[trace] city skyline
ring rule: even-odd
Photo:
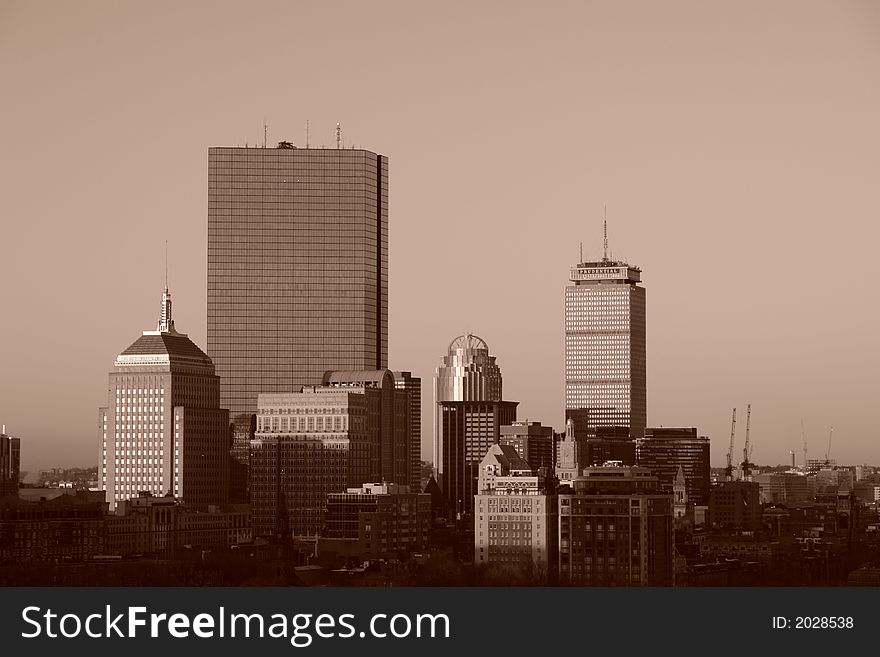
[[[332,55],[321,75],[298,71],[299,88],[322,90],[320,101],[272,82],[285,68],[275,63],[259,74],[238,63],[192,87],[189,79],[217,67],[191,45],[217,40],[198,27],[202,12],[182,7],[178,22],[166,25],[148,11],[132,36],[130,9],[116,8],[90,20],[66,7],[8,6],[0,32],[0,73],[9,92],[9,119],[0,130],[8,149],[2,161],[3,231],[6,268],[30,285],[2,285],[4,320],[2,362],[15,375],[0,382],[0,419],[22,442],[22,469],[89,464],[94,450],[94,408],[101,403],[107,365],[125,346],[123,337],[152,324],[163,242],[169,239],[171,284],[180,303],[178,318],[196,344],[206,345],[204,150],[215,143],[262,143],[264,120],[271,139],[304,142],[307,120],[313,144],[333,145],[335,121],[341,120],[345,142],[389,155],[395,178],[391,209],[388,368],[409,370],[426,382],[448,337],[468,330],[485,337],[504,366],[506,397],[521,401],[518,416],[563,430],[562,310],[558,294],[582,240],[589,259],[601,253],[601,208],[607,201],[611,249],[648,270],[648,426],[696,426],[713,441],[713,466],[724,465],[731,408],[753,404],[754,461],[786,464],[789,448],[801,455],[800,418],[804,419],[811,458],[825,453],[830,425],[835,427],[832,457],[843,463],[880,462],[870,403],[878,353],[871,341],[879,310],[853,281],[870,281],[878,199],[871,191],[878,169],[878,16],[870,4],[846,3],[831,7],[805,3],[794,26],[782,9],[728,8],[723,14],[689,4],[646,9],[645,25],[618,9],[569,7],[540,13],[512,12],[509,28],[492,27],[497,53],[476,38],[502,9],[483,5],[464,26],[448,8],[418,19],[421,41],[382,30],[376,55],[388,68],[373,95],[363,92],[376,83],[346,52]],[[380,16],[352,6],[338,29],[356,45],[365,45],[364,24],[378,26]],[[287,43],[259,51],[274,63],[315,46],[316,30],[305,29],[301,45]],[[216,13],[207,27],[251,39],[245,16]],[[63,328],[82,322],[84,290],[90,298],[89,329],[72,351]],[[161,34],[170,47],[158,64],[142,61],[150,33]],[[431,395],[422,386],[422,456],[430,451]],[[464,41],[461,51],[437,58],[450,31]],[[541,38],[521,55],[512,47],[533,31]],[[532,96],[557,97],[553,110],[528,100]],[[26,39],[38,29],[47,36],[48,49]],[[412,18],[405,7],[387,5],[400,22]],[[317,29],[329,14],[299,16]],[[102,36],[86,48],[73,34]],[[47,395],[58,413],[38,412]],[[23,57],[32,64],[30,74],[14,68]],[[521,185],[524,156],[535,161]],[[444,119],[424,119],[425,107]]]

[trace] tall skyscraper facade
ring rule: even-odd
[[[375,370],[387,367],[388,206],[388,158],[366,150],[295,148],[282,141],[277,148],[210,148],[208,152],[208,250],[207,347],[221,380],[221,402],[233,415],[256,412],[258,393],[292,392],[304,385],[319,385],[326,370]]]
[[[20,439],[7,434],[5,425],[3,425],[0,435],[0,497],[7,496],[18,496],[20,473]]]
[[[512,424],[516,419],[517,402],[502,401],[502,374],[485,341],[474,335],[464,334],[452,340],[435,377],[435,413],[434,462],[437,477],[447,508],[445,512],[453,517],[472,513],[480,463],[491,445],[499,442],[501,426]]]
[[[394,371],[393,375],[396,389],[401,391],[409,410],[407,417],[408,426],[406,432],[409,442],[410,477],[409,484],[410,490],[414,492],[420,492],[421,456],[421,378],[413,376],[411,372],[403,371]]]
[[[595,428],[599,426],[629,426],[630,438],[637,439],[643,436],[646,423],[646,362],[645,289],[640,286],[641,270],[622,261],[607,258],[607,238],[605,256],[599,261],[581,262],[570,270],[571,285],[565,287],[565,361],[566,383],[565,390],[566,418],[574,421],[575,434],[580,438],[595,436]]]
[[[121,501],[136,497],[144,491],[158,497],[169,494],[196,508],[227,503],[229,488],[229,412],[219,407],[220,385],[210,358],[185,335],[176,331],[172,317],[171,296],[166,286],[159,322],[155,331],[147,331],[117,357],[109,377],[107,406],[99,409],[100,483],[111,510]]]

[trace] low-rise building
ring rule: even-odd
[[[760,528],[762,520],[762,510],[760,502],[759,483],[747,481],[730,481],[721,483],[711,489],[709,496],[708,523],[712,528],[734,530],[755,530]]]
[[[206,510],[193,509],[182,505],[172,497],[155,497],[143,495],[137,498],[118,502],[115,512],[106,516],[106,531],[105,554],[122,556],[149,555],[165,558],[172,558],[178,550],[191,548],[220,549],[250,542],[252,538],[249,506],[245,505],[231,505],[227,507],[210,507]]]
[[[410,492],[409,486],[390,483],[369,483],[357,488],[349,488],[344,492],[327,494],[326,526],[317,545],[318,554],[335,553],[340,556],[364,558],[387,558],[401,556],[427,548],[431,523],[431,495],[427,493]]]
[[[51,500],[28,501],[14,497],[0,498],[0,563],[87,561],[104,551],[104,514],[106,506],[103,501],[95,501],[87,495],[63,495]]]

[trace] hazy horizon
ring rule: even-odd
[[[880,463],[880,440],[870,408],[877,398],[880,349],[873,342],[880,313],[871,285],[880,206],[880,4],[873,2],[558,2],[547,6],[502,2],[423,4],[401,2],[109,3],[27,3],[0,0],[0,69],[5,119],[0,125],[0,240],[3,246],[0,423],[22,440],[22,470],[95,465],[98,454],[97,409],[107,403],[107,381],[115,356],[156,323],[164,276],[163,248],[167,238],[176,327],[206,349],[207,148],[262,143],[265,121],[270,146],[282,139],[309,145],[332,147],[338,120],[346,143],[389,156],[389,368],[410,371],[423,379],[423,458],[430,456],[433,433],[432,376],[451,339],[467,330],[485,338],[503,373],[505,399],[520,401],[519,417],[563,428],[563,290],[582,241],[585,258],[601,257],[603,208],[607,204],[610,252],[641,267],[647,302],[648,426],[693,426],[712,438],[712,464],[723,465],[729,440],[731,407],[737,407],[737,455],[742,456],[746,405],[752,403],[753,462],[788,464],[790,448],[802,462],[801,419],[811,458],[824,458],[830,425],[835,427],[831,457],[843,463]]]

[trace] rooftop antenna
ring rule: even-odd
[[[165,291],[168,292],[168,242],[166,238],[165,243]]]
[[[267,142],[267,125],[264,118],[264,122],[263,126],[264,130],[263,141],[263,148],[266,148]]]
[[[807,441],[805,435],[804,422],[802,417],[801,422],[801,430],[803,443],[804,465],[805,471],[807,467]]]
[[[308,150],[309,146],[309,121],[307,118],[306,137],[306,147]]]
[[[607,226],[607,205],[606,203],[604,214],[604,254],[603,261],[607,262],[608,258],[608,249]]]
[[[580,245],[580,257],[579,264],[584,262],[583,255],[583,243],[581,240]]]
[[[341,126],[339,122],[337,122],[336,131],[336,148],[338,149],[340,148],[341,140]]]

